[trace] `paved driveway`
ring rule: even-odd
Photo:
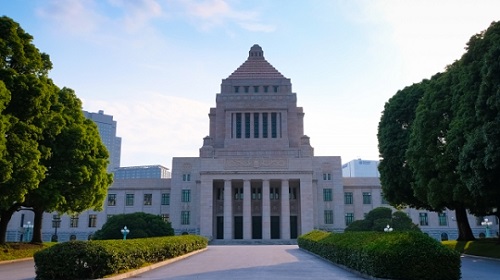
[[[209,246],[208,250],[185,259],[129,278],[130,279],[140,279],[161,280],[165,279],[184,280],[219,280],[223,279],[248,280],[260,279],[264,280],[317,279],[355,280],[364,278],[335,266],[304,251],[299,249],[297,245],[257,245],[247,246],[229,245]]]

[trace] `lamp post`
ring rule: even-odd
[[[491,237],[490,231],[490,227],[492,224],[491,220],[490,222],[486,217],[482,223],[481,221],[481,225],[485,226],[486,236],[485,234],[486,238]]]
[[[126,227],[128,226],[124,226],[123,230],[122,228],[121,231],[122,235],[123,233],[123,240],[127,240],[126,239],[127,234],[131,231]]]
[[[30,236],[31,230],[33,227],[33,226],[29,220],[27,223],[23,225],[25,237],[25,241],[27,242],[30,241]]]
[[[388,225],[384,228],[384,232],[392,232],[393,230],[393,228],[392,228]]]
[[[51,241],[54,242],[58,242],[57,228],[58,229],[60,227],[61,219],[59,215],[53,215],[52,225],[54,229],[54,236],[53,236]]]

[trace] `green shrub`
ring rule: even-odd
[[[194,251],[205,248],[208,244],[207,239],[200,236],[189,235],[185,236],[163,237],[141,239],[121,240],[71,241],[57,244],[47,249],[37,252],[34,256],[36,275],[36,280],[63,279],[94,279],[101,278],[105,276],[138,268],[148,263],[155,263],[179,256]]]
[[[152,214],[140,212],[135,212],[137,213],[115,215],[109,218],[102,228],[94,234],[93,239],[101,240],[110,239],[122,239],[123,237],[121,230],[126,226],[130,231],[126,239],[142,238],[166,236],[174,236],[174,231],[169,222],[165,222],[160,216]]]
[[[298,238],[299,247],[319,255],[335,263],[340,264],[358,271],[364,274],[379,278],[416,280],[433,279],[460,279],[460,255],[456,252],[445,247],[432,238],[419,232],[394,232],[390,233],[370,232],[349,232],[341,234],[337,234],[314,231]]]

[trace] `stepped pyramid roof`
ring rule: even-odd
[[[263,50],[259,45],[255,44],[251,48],[249,52],[249,56],[247,60],[230,75],[227,79],[278,79],[282,78],[287,79],[283,75],[270,64],[264,57]]]

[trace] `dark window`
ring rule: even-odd
[[[268,138],[268,113],[263,113],[262,117],[263,125],[263,138]]]
[[[258,113],[254,113],[253,115],[254,119],[254,138],[259,138],[259,115]]]
[[[251,119],[250,118],[251,114],[249,113],[245,113],[245,138],[250,138],[251,133],[250,128]]]
[[[236,113],[236,138],[241,138],[242,122],[242,114],[240,113]]]

